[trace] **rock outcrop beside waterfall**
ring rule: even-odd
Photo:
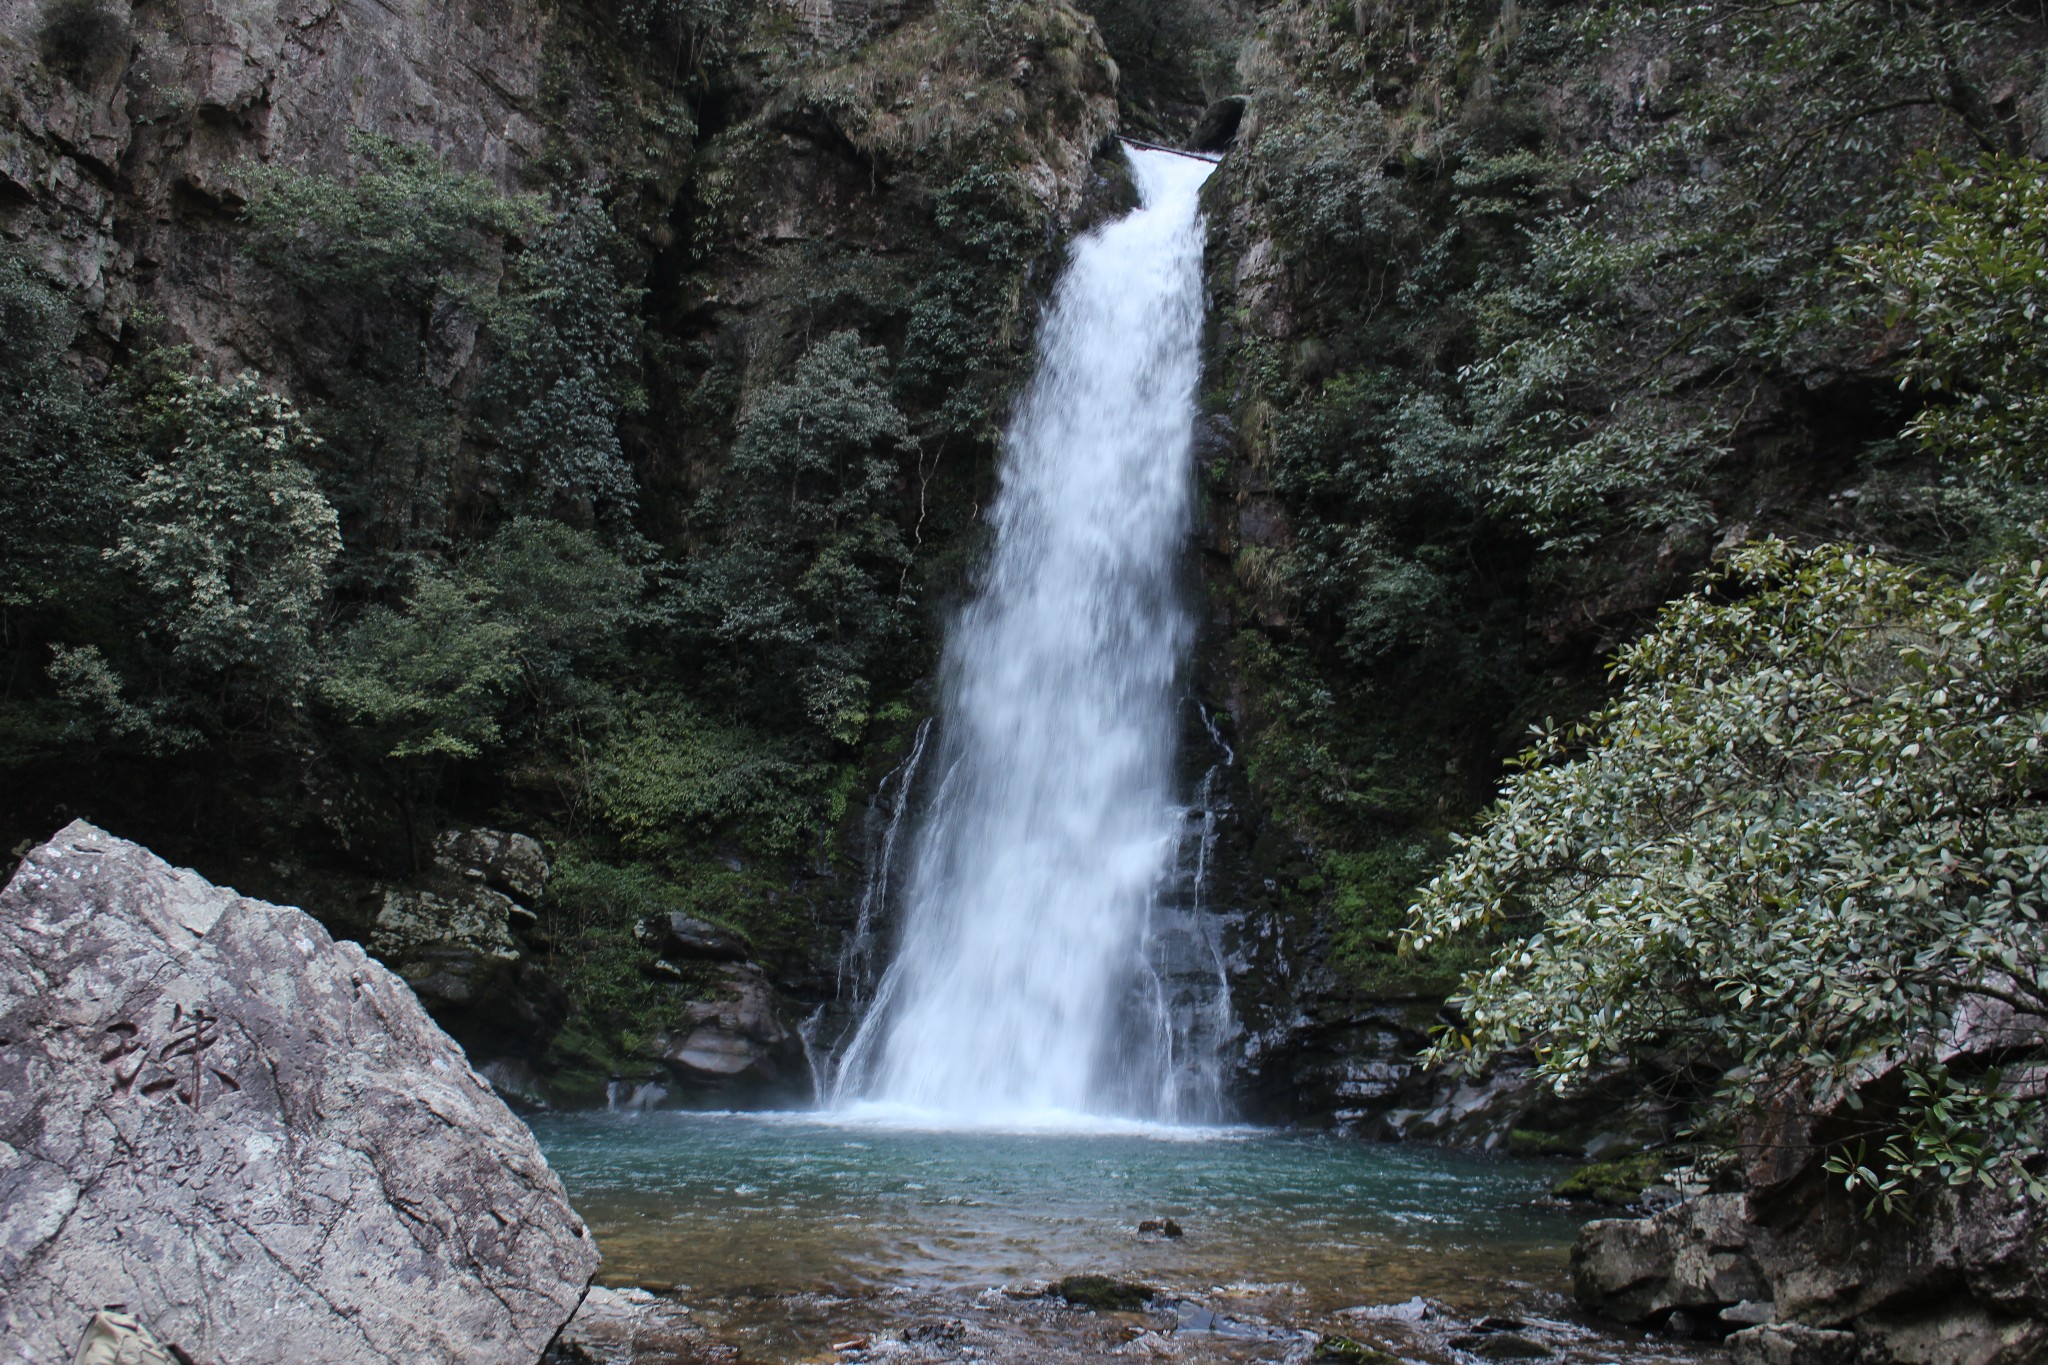
[[[2048,1224],[2037,1206],[1995,1189],[1940,1190],[1915,1209],[1911,1218],[1872,1219],[1821,1182],[1810,1181],[1792,1197],[1735,1192],[1703,1195],[1648,1218],[1600,1220],[1586,1226],[1573,1253],[1574,1285],[1581,1302],[1621,1322],[1725,1333],[1737,1365],[1824,1365],[1882,1361],[1927,1365],[2024,1365],[2048,1354]]]
[[[1584,1227],[1573,1253],[1574,1292],[1585,1306],[1626,1323],[1730,1335],[1736,1365],[2022,1365],[2048,1357],[2048,1208],[2010,1183],[1923,1186],[1904,1209],[1878,1212],[1825,1169],[1825,1155],[1862,1141],[1872,1118],[1894,1108],[1903,1087],[1896,1067],[1874,1069],[1852,1093],[1818,1105],[1790,1096],[1744,1123],[1735,1147],[1745,1156],[1731,1190],[1700,1193],[1648,1218],[1599,1220]],[[1959,1015],[1942,1050],[1943,1064],[1965,1067],[2003,1066],[2009,1086],[2041,1085],[2040,1027],[2001,1004],[1974,1004]]]
[[[193,1359],[210,1363],[536,1360],[580,1302],[599,1255],[529,1134],[395,976],[298,910],[244,898],[79,821],[30,854],[0,898],[0,1334],[19,1360],[68,1360],[95,1309],[120,1304]]]

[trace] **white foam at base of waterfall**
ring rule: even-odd
[[[1188,1057],[1164,1015],[1166,984],[1146,955],[1158,899],[1188,825],[1173,793],[1180,676],[1194,624],[1178,580],[1191,522],[1191,452],[1202,318],[1200,188],[1212,165],[1170,153],[1130,149],[1140,208],[1077,239],[1043,325],[1038,369],[1007,434],[1000,492],[989,513],[996,539],[984,582],[948,636],[935,792],[924,811],[905,871],[903,920],[897,951],[840,1062],[832,1100],[949,1121],[991,1124],[1204,1120],[1214,1111],[1214,1067]],[[1208,1076],[1191,1089],[1180,1072]]]

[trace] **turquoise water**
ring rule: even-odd
[[[1542,1202],[1562,1168],[1552,1162],[1242,1130],[1051,1133],[946,1132],[820,1121],[815,1115],[655,1113],[547,1115],[532,1120],[544,1150],[599,1239],[609,1279],[673,1285],[687,1295],[855,1294],[895,1285],[976,1289],[1017,1281],[1101,1271],[1195,1294],[1231,1287],[1282,1287],[1309,1313],[1421,1295],[1483,1310],[1516,1296],[1563,1291],[1578,1215]],[[1186,1231],[1177,1241],[1136,1234],[1140,1219],[1172,1216]]]

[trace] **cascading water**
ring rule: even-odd
[[[1212,165],[1180,154],[1130,149],[1141,207],[1077,240],[1043,329],[1038,372],[1009,429],[1000,494],[990,511],[996,541],[985,584],[949,635],[936,790],[911,850],[900,946],[839,1066],[834,1100],[868,1100],[990,1121],[1062,1113],[1173,1119],[1213,1117],[1179,1088],[1186,1031],[1147,1025],[1164,980],[1147,952],[1157,899],[1182,845],[1189,812],[1174,804],[1177,680],[1194,628],[1176,581],[1192,518],[1190,457],[1202,308],[1199,190]]]

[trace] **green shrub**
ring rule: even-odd
[[[1908,431],[1947,458],[1976,463],[2005,479],[2038,484],[2048,473],[2048,169],[2031,159],[1991,155],[1974,164],[1938,166],[1938,179],[1914,205],[1904,224],[1851,255],[1861,275],[1884,293],[1887,326],[1905,326],[1911,338],[1902,366],[1905,379],[1931,399]]]
[[[498,354],[490,368],[486,389],[510,410],[497,431],[496,469],[512,483],[508,503],[532,512],[558,515],[580,524],[626,518],[635,509],[638,491],[616,428],[621,415],[644,406],[638,374],[640,331],[634,312],[640,293],[619,284],[622,243],[602,208],[587,199],[564,211],[534,235],[518,258],[504,299],[492,312]]]
[[[490,266],[494,247],[506,237],[522,237],[544,220],[539,202],[529,198],[508,198],[480,173],[452,171],[433,148],[355,129],[346,140],[354,175],[348,180],[271,165],[248,168],[249,252],[259,261],[308,294],[366,301],[389,300],[414,310],[425,306],[436,292],[476,303],[478,273]]]
[[[523,722],[542,746],[611,722],[618,704],[611,680],[626,656],[626,633],[641,616],[645,571],[603,547],[592,534],[555,523],[523,518],[508,523],[483,545],[450,567],[428,565],[400,606],[372,605],[340,633],[320,683],[320,695],[383,756],[398,759],[470,759],[502,746],[511,728]]]
[[[134,486],[123,531],[109,556],[151,604],[148,628],[168,645],[171,661],[192,676],[218,679],[267,701],[294,702],[315,673],[317,625],[327,591],[327,571],[342,549],[337,520],[306,462],[317,444],[291,403],[266,391],[252,374],[224,386],[196,376],[185,381],[172,406],[183,438],[167,459],[153,464]]]
[[[1933,580],[1838,546],[1801,554],[1774,540],[1745,548],[1705,590],[1668,608],[1654,631],[1619,656],[1620,698],[1583,725],[1541,732],[1498,802],[1416,904],[1411,943],[1424,946],[1479,933],[1498,945],[1461,987],[1460,1030],[1436,1048],[1439,1061],[1526,1046],[1561,1089],[1609,1060],[1650,1051],[1733,1067],[1725,1105],[1738,1110],[1799,1096],[1824,1107],[1853,1094],[1878,1057],[1899,1065],[1907,1096],[1895,1110],[1869,1113],[1830,1153],[1835,1169],[1886,1205],[1898,1203],[1922,1182],[2014,1181],[2040,1197],[2044,1110],[2038,1085],[2009,1086],[1997,1065],[1944,1063],[1942,1038],[1972,1009],[2011,1010],[2019,1027],[2048,1027],[2048,803],[2044,803],[2040,661],[2048,651],[2048,568],[2034,555],[1993,565],[1967,584]]]
[[[664,700],[646,708],[620,729],[596,758],[592,795],[597,812],[630,851],[645,857],[683,861],[706,842],[720,835],[736,835],[761,850],[785,853],[803,846],[819,818],[825,770],[795,761],[767,734],[712,720],[686,701]]]
[[[59,609],[87,584],[102,577],[101,552],[118,534],[134,460],[109,433],[108,412],[66,357],[78,326],[76,310],[60,289],[14,249],[0,250],[0,604],[18,612],[26,608]]]
[[[908,637],[912,621],[904,588],[910,559],[892,505],[911,444],[907,420],[891,399],[885,352],[841,331],[813,345],[796,365],[789,381],[765,387],[744,413],[732,454],[721,542],[692,562],[677,603],[689,630],[703,641],[714,677],[750,712],[777,726],[808,726],[831,740],[850,744],[864,732],[877,677]]]

